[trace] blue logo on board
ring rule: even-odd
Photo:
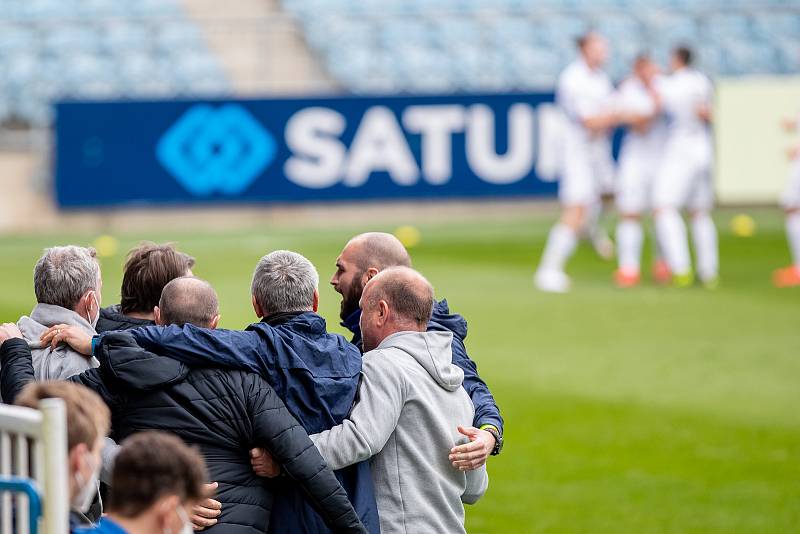
[[[217,107],[204,104],[199,104],[189,108],[163,135],[156,146],[156,154],[159,161],[190,194],[200,197],[206,197],[216,193],[228,196],[235,196],[243,193],[272,162],[276,156],[277,146],[275,139],[244,107],[236,104],[227,104]]]

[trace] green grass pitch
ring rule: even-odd
[[[467,347],[499,402],[507,424],[505,453],[489,460],[490,488],[484,499],[468,511],[468,531],[477,533],[556,532],[630,533],[647,532],[797,532],[800,527],[800,290],[778,290],[770,287],[770,271],[789,262],[780,213],[767,209],[753,211],[760,229],[754,238],[734,238],[727,227],[733,211],[720,212],[722,285],[716,292],[656,288],[648,282],[635,290],[615,290],[610,283],[613,265],[598,260],[584,244],[568,268],[576,285],[569,295],[546,295],[535,291],[530,280],[552,218],[539,215],[419,225],[423,241],[412,250],[415,265],[471,324]],[[261,227],[242,231],[199,233],[161,231],[120,235],[120,253],[103,259],[104,304],[118,302],[122,253],[141,239],[174,242],[197,258],[196,274],[212,282],[220,294],[224,327],[239,328],[253,320],[248,287],[252,269],[260,255],[281,247],[305,253],[321,270],[321,312],[333,330],[338,331],[338,295],[327,285],[337,253],[351,234],[370,229],[392,230],[394,226],[331,228]],[[45,245],[92,242],[96,234],[0,238],[0,321],[13,321],[33,307],[32,266]]]

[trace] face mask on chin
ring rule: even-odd
[[[92,466],[92,473],[89,479],[85,480],[83,474],[79,471],[75,472],[75,477],[78,488],[78,492],[73,500],[73,508],[85,514],[90,508],[98,492],[98,482],[100,467],[99,463]],[[87,457],[86,462],[90,464],[94,464],[94,459],[90,452],[86,452]]]

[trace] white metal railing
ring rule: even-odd
[[[0,487],[4,483],[15,490],[0,492],[0,534],[66,534],[68,530],[69,498],[67,463],[67,435],[65,406],[61,399],[46,399],[41,401],[39,410],[0,404]],[[39,500],[41,500],[41,517],[37,524],[30,525],[31,514],[39,515]],[[35,491],[29,495],[21,487],[28,487],[32,484]]]

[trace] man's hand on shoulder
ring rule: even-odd
[[[16,338],[23,339],[22,334],[17,325],[13,323],[5,323],[0,326],[0,345],[2,345],[5,341],[9,339]]]
[[[256,475],[266,478],[272,478],[276,477],[280,474],[281,470],[280,466],[265,449],[255,448],[250,451],[251,466]]]
[[[454,467],[462,471],[470,471],[479,468],[485,464],[487,459],[494,449],[496,445],[496,439],[490,432],[473,427],[463,427],[459,426],[458,431],[469,438],[469,442],[465,444],[457,446],[451,449],[449,458]]]
[[[76,351],[88,357],[92,355],[92,336],[77,326],[61,324],[50,327],[39,339],[43,345],[50,345],[53,350],[58,344],[63,342],[69,345]]]

